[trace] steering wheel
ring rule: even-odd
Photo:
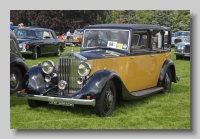
[[[91,45],[93,41],[97,41],[98,43],[98,47],[99,45],[102,46],[106,46],[107,42],[105,40],[99,39],[92,39],[90,43]],[[104,42],[106,44],[101,43]],[[99,43],[99,41],[100,41],[100,42]]]

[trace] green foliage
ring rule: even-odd
[[[164,26],[171,27],[173,31],[173,29],[175,24],[175,21],[178,15],[178,12],[173,10],[155,10],[151,11],[149,18],[149,20],[148,18],[150,24],[152,24]]]
[[[16,25],[22,22],[27,26],[30,25],[38,25],[42,27],[50,28],[58,32],[65,32],[71,28],[71,32],[78,28],[83,28],[87,25],[92,24],[117,23],[143,24],[154,24],[163,26],[167,26],[171,28],[173,32],[180,30],[186,30],[184,31],[190,30],[190,10],[10,10],[10,18],[14,23]]]

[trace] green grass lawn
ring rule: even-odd
[[[171,93],[167,94],[163,94],[159,93],[139,100],[123,101],[117,102],[115,109],[111,116],[107,117],[99,117],[95,115],[94,110],[92,106],[80,106],[74,107],[56,106],[50,105],[46,107],[32,108],[29,107],[26,100],[18,97],[14,94],[10,96],[10,129],[191,129],[190,122],[190,60],[175,60],[174,49],[172,49],[171,55],[176,67],[176,72],[181,78],[180,82],[176,83],[172,83]],[[58,57],[51,55],[44,57],[39,57],[36,61],[26,57],[26,62],[29,68],[34,65],[46,59],[50,59],[55,62]],[[67,48],[63,54],[71,51],[71,47],[67,47]],[[80,47],[75,47],[75,51],[79,51]]]

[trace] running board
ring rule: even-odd
[[[155,88],[151,88],[143,90],[132,92],[131,95],[134,96],[134,97],[139,99],[140,98],[145,97],[154,93],[156,93],[164,90],[164,88],[162,87],[153,87]]]

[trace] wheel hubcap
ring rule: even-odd
[[[14,87],[17,85],[17,78],[15,74],[11,74],[10,80],[10,84],[13,88]]]
[[[168,88],[170,84],[170,79],[168,75],[169,74],[166,74],[165,83],[165,87]]]
[[[113,102],[113,95],[110,88],[106,91],[106,107],[109,108],[110,108]]]

